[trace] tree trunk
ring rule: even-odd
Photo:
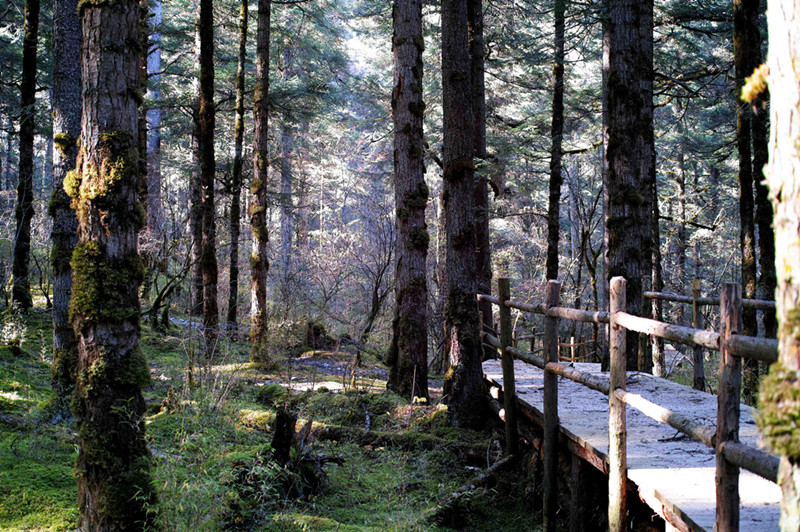
[[[653,78],[652,31],[653,1],[620,0],[609,2],[607,38],[605,99],[607,107],[604,139],[605,143],[606,177],[604,196],[605,220],[606,275],[609,280],[617,275],[627,278],[627,312],[634,315],[643,315],[642,306],[644,279],[650,277],[651,261],[650,204],[649,191],[654,159],[652,82]],[[638,365],[638,334],[629,332],[627,339],[627,370],[636,370]]]
[[[229,226],[231,241],[229,273],[229,289],[227,313],[226,321],[230,324],[237,324],[238,295],[239,287],[239,249],[241,208],[240,204],[242,183],[244,117],[245,71],[248,12],[248,0],[242,0],[240,9],[238,65],[236,79],[236,94],[234,136],[234,156],[232,176],[230,213]]]
[[[80,8],[83,32],[82,58],[83,100],[81,147],[75,171],[68,175],[64,183],[78,214],[78,241],[72,257],[74,272],[70,313],[78,341],[78,374],[74,404],[80,445],[77,472],[81,530],[121,530],[135,523],[142,528],[155,527],[156,494],[151,480],[149,454],[145,438],[143,386],[150,382],[148,364],[139,346],[139,308],[138,289],[142,279],[142,268],[137,249],[137,233],[145,224],[145,207],[138,201],[139,175],[137,96],[140,72],[140,48],[129,43],[139,43],[139,0],[119,0],[112,3],[82,3]]]
[[[734,33],[733,37],[735,73],[736,77],[737,141],[739,160],[739,188],[740,240],[742,259],[741,266],[742,298],[754,299],[756,295],[756,260],[754,214],[753,179],[751,156],[751,112],[748,105],[740,99],[739,94],[745,77],[752,73],[754,67],[751,63],[750,42],[751,32],[749,25],[751,18],[750,11],[757,8],[758,0],[734,0]],[[753,406],[758,388],[758,361],[745,358],[743,362],[742,396],[745,403]],[[756,310],[752,308],[743,308],[744,335],[757,336]]]
[[[652,263],[651,272],[651,291],[663,291],[664,285],[661,260],[659,219],[660,213],[658,199],[657,179],[653,172],[650,181],[651,215],[651,259]],[[660,377],[666,377],[666,371],[664,345],[664,340],[655,336],[650,336],[653,375]],[[661,301],[653,299],[651,303],[651,318],[658,321],[663,321],[663,313]]]
[[[800,158],[796,149],[800,141],[800,30],[800,12],[793,0],[770,0],[768,6],[769,41],[768,76],[771,104],[770,159],[765,173],[775,212],[775,240],[777,280],[776,302],[779,327],[779,361],[771,366],[770,375],[763,380],[761,391],[759,425],[772,450],[782,455],[778,478],[783,494],[780,526],[784,532],[800,530],[800,447],[796,425],[800,392],[800,337],[797,333],[800,322],[800,278],[794,270],[800,262],[800,242],[797,237],[800,232]]]
[[[23,60],[22,77],[20,85],[20,98],[21,106],[19,136],[19,170],[15,216],[16,226],[13,253],[12,272],[13,276],[12,293],[12,302],[25,312],[32,306],[29,275],[31,229],[31,221],[34,213],[33,200],[33,180],[34,168],[33,155],[34,147],[36,75],[37,63],[37,45],[40,4],[39,0],[26,0],[25,9],[25,23],[23,43]]]
[[[394,89],[392,95],[392,112],[394,128],[394,169],[396,246],[395,309],[392,327],[393,333],[387,359],[390,371],[387,387],[404,397],[428,397],[427,366],[427,294],[426,265],[429,237],[425,220],[429,191],[424,179],[423,157],[424,153],[423,116],[425,106],[422,100],[423,65],[422,0],[394,0],[393,15]]]
[[[687,235],[686,228],[686,193],[685,142],[684,126],[681,120],[683,112],[679,103],[676,114],[679,118],[677,128],[678,137],[676,178],[678,206],[676,236],[675,278],[676,292],[682,294],[687,294],[686,270]],[[686,325],[684,305],[677,304],[675,322],[680,325]]]
[[[202,211],[203,195],[201,179],[200,128],[200,109],[199,105],[200,87],[199,79],[194,79],[194,97],[191,108],[193,122],[192,141],[192,171],[190,176],[189,193],[189,218],[188,222],[190,238],[190,256],[191,260],[190,283],[190,314],[197,317],[203,315],[204,302],[202,258],[203,224]],[[200,26],[199,18],[196,22],[195,35],[194,55],[195,62],[199,64],[200,58]],[[192,0],[195,10],[199,9],[196,0]]]
[[[78,151],[77,141],[81,132],[81,68],[80,61],[81,25],[77,13],[77,0],[56,0],[53,6],[53,138],[57,148],[53,153],[54,186],[47,212],[54,219],[51,234],[51,258],[53,270],[53,396],[56,418],[69,418],[71,397],[74,389],[77,364],[77,345],[74,332],[68,314],[72,285],[71,255],[77,241],[77,221],[62,183],[69,171],[75,168]]]
[[[559,239],[560,227],[559,212],[562,181],[562,146],[564,123],[564,90],[565,0],[555,0],[555,30],[553,75],[554,79],[551,130],[550,173],[547,228],[548,230],[546,268],[546,280],[557,280],[559,267]]]
[[[772,227],[773,221],[773,208],[768,195],[768,191],[764,178],[763,170],[768,161],[768,146],[767,142],[768,124],[767,120],[769,92],[765,89],[751,105],[755,111],[751,117],[753,152],[753,168],[755,191],[755,221],[758,228],[758,242],[759,262],[761,273],[758,281],[759,297],[770,300],[774,299],[776,286],[775,249],[775,238]],[[762,64],[761,46],[762,42],[759,26],[759,4],[749,11],[750,44],[749,51],[751,55],[750,62],[753,69]],[[763,312],[764,335],[769,338],[775,337],[777,333],[776,315],[771,312]]]
[[[218,272],[216,254],[215,189],[215,165],[214,142],[215,116],[214,91],[214,45],[213,0],[200,0],[198,23],[198,31],[200,39],[200,51],[199,132],[198,139],[200,162],[202,201],[201,205],[202,227],[201,264],[203,282],[203,317],[205,348],[205,355],[208,360],[215,350],[218,336],[218,314],[217,290]]]
[[[151,31],[149,37],[149,43],[147,61],[148,84],[146,97],[151,104],[146,113],[147,125],[147,229],[153,239],[160,244],[164,235],[164,215],[161,197],[161,110],[160,106],[161,94],[161,41],[162,5],[160,0],[152,0],[152,7],[150,21]]]
[[[480,326],[476,295],[476,261],[474,251],[475,236],[474,217],[473,108],[471,94],[469,46],[466,0],[443,0],[441,9],[442,55],[444,203],[447,245],[446,269],[447,273],[447,304],[445,322],[450,367],[445,378],[444,393],[448,399],[450,422],[463,427],[482,427],[488,412],[482,381]]]
[[[292,245],[293,225],[292,220],[294,207],[292,198],[293,176],[292,159],[294,138],[288,116],[284,116],[284,120],[280,132],[280,200],[280,218],[281,244],[280,273],[282,281],[282,297],[288,301],[290,288],[288,282],[291,273],[292,255]],[[288,72],[288,67],[284,65],[284,73]]]
[[[266,222],[268,171],[269,160],[268,153],[268,129],[270,25],[271,4],[270,0],[259,0],[257,30],[256,78],[254,94],[254,173],[251,188],[250,220],[252,231],[252,252],[250,260],[252,274],[251,283],[251,360],[262,362],[267,360],[266,278],[269,266],[267,255],[268,232]]]
[[[475,242],[477,277],[477,289],[479,293],[492,294],[492,274],[489,217],[488,178],[486,136],[486,119],[485,72],[484,19],[482,0],[467,0],[471,83],[473,110],[473,152],[480,165],[478,175],[475,181]],[[493,311],[491,303],[484,301],[478,304],[483,328],[489,330],[493,328]],[[494,350],[484,348],[483,359],[494,356]]]

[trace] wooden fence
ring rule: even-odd
[[[739,443],[739,423],[742,356],[770,362],[777,360],[777,340],[741,336],[743,302],[739,284],[725,284],[718,300],[704,300],[702,304],[719,304],[721,311],[721,333],[674,325],[625,313],[626,280],[620,276],[611,279],[609,312],[581,310],[559,306],[560,282],[548,281],[545,303],[533,304],[519,303],[511,299],[509,279],[498,279],[498,297],[479,294],[477,298],[499,306],[500,338],[484,332],[484,342],[502,352],[506,438],[510,453],[516,453],[517,431],[513,359],[526,362],[544,370],[544,428],[543,523],[545,532],[554,531],[557,506],[558,375],[603,393],[609,397],[609,531],[624,531],[626,523],[626,492],[627,478],[625,405],[635,408],[656,421],[664,423],[715,450],[716,454],[716,530],[735,531],[739,530],[739,467],[772,481],[777,482],[778,458],[758,449]],[[718,410],[716,426],[707,425],[653,403],[642,396],[626,392],[626,330],[652,335],[671,341],[720,351]],[[608,382],[558,361],[558,319],[609,325],[610,378]],[[545,316],[543,357],[512,347],[511,308]]]

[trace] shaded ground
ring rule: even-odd
[[[437,510],[457,489],[500,458],[499,444],[494,433],[462,431],[445,425],[445,410],[436,404],[416,405],[385,391],[386,368],[369,360],[354,370],[354,352],[311,352],[300,358],[282,360],[269,371],[247,363],[247,345],[230,339],[223,342],[211,363],[202,366],[194,359],[201,342],[195,329],[173,327],[166,336],[144,329],[141,344],[150,361],[152,384],[144,392],[148,404],[147,437],[154,459],[154,478],[160,493],[159,514],[166,530],[447,530],[436,523]],[[53,424],[46,406],[50,391],[49,357],[50,349],[49,314],[35,309],[24,323],[26,330],[21,355],[0,344],[0,530],[74,530],[77,524],[76,492],[73,471],[77,440],[70,424]],[[515,477],[478,489],[452,510],[458,521],[447,522],[465,530],[530,530],[536,520],[521,504],[524,482]],[[271,443],[274,435],[276,411],[286,408],[298,415],[294,448],[289,463],[277,464],[272,458]]]

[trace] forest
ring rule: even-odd
[[[718,438],[710,442],[723,469],[726,443],[739,444],[738,409],[752,409],[767,454],[780,461],[780,529],[800,531],[800,276],[800,60],[800,8],[791,0],[549,0],[523,3],[517,0],[392,0],[1,0],[0,5],[0,334],[0,530],[562,530],[658,530],[635,499],[617,516],[613,485],[593,479],[582,509],[582,524],[546,490],[569,492],[569,467],[548,461],[547,423],[515,418],[513,367],[541,354],[544,379],[586,366],[605,376],[610,413],[632,372],[643,372],[719,398]],[[484,363],[499,357],[513,368],[505,399],[490,394]],[[726,344],[731,334],[777,354],[747,357]],[[738,530],[738,491],[732,525],[718,503],[715,530]],[[723,407],[732,392],[736,425],[725,425]],[[727,293],[746,303],[732,323]],[[549,320],[552,306],[586,319]],[[647,318],[649,330],[620,325],[626,318]],[[693,347],[713,333],[717,347]],[[609,456],[615,446],[609,417]]]

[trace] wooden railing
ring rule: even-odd
[[[692,283],[692,296],[658,292],[644,292],[644,298],[654,300],[688,304],[692,304],[692,328],[701,328],[700,321],[700,307],[707,306],[720,306],[720,299],[708,298],[701,297],[700,279],[694,279]],[[693,375],[693,388],[704,391],[706,381],[705,376],[703,352],[703,347],[695,344],[692,355]],[[775,312],[776,307],[774,301],[751,299],[742,299],[742,306],[769,312]]]
[[[510,453],[516,453],[517,431],[513,359],[526,362],[544,370],[544,428],[543,523],[545,532],[554,531],[557,506],[558,375],[608,395],[609,401],[609,529],[614,532],[625,530],[627,469],[625,404],[635,408],[654,420],[666,424],[715,450],[717,487],[716,500],[716,530],[739,531],[739,497],[738,484],[739,468],[743,468],[776,483],[778,466],[777,457],[739,442],[739,427],[741,372],[741,358],[745,357],[772,362],[777,360],[777,341],[740,335],[743,302],[739,284],[725,284],[719,300],[708,300],[707,305],[717,301],[721,310],[721,333],[669,324],[625,313],[626,279],[618,277],[611,280],[609,312],[581,310],[559,306],[560,282],[548,281],[545,304],[519,303],[511,299],[509,279],[498,279],[498,297],[478,294],[478,299],[500,306],[500,338],[484,332],[484,342],[502,353],[506,439]],[[653,403],[642,396],[626,392],[626,330],[653,335],[668,340],[720,351],[718,410],[716,426],[707,425]],[[608,382],[558,361],[558,319],[567,319],[582,322],[609,324],[610,378]],[[512,347],[511,308],[545,316],[543,357]]]

